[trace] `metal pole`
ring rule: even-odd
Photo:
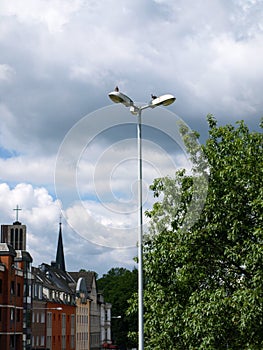
[[[139,341],[139,350],[144,350],[144,334],[143,313],[143,251],[142,246],[143,242],[143,221],[142,198],[142,156],[141,133],[141,110],[140,107],[138,112],[137,133],[137,137],[138,159],[138,319]]]

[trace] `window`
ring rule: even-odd
[[[14,308],[11,308],[10,311],[10,320],[13,321],[14,321]]]
[[[15,293],[15,282],[13,281],[11,281],[11,295],[14,295]]]
[[[11,348],[14,348],[15,343],[14,339],[14,335],[11,335],[10,340],[10,344]]]
[[[20,323],[20,309],[15,310],[17,311],[16,319],[18,323],[19,321]]]
[[[44,346],[45,345],[44,342],[45,337],[43,336],[41,336],[40,342],[40,346]]]
[[[16,227],[15,232],[15,236],[13,244],[13,246],[15,249],[19,249],[18,244],[18,230]]]
[[[18,246],[19,244],[19,249],[24,249],[22,248],[23,238],[23,231],[24,230],[20,229],[19,234],[19,239]]]
[[[62,336],[62,350],[66,350],[66,337],[64,336]]]
[[[14,230],[12,227],[11,232],[11,238],[10,243],[13,247],[14,245]]]
[[[47,338],[46,347],[51,349],[52,344],[50,343],[52,343],[51,339],[52,341],[51,336],[47,336]]]
[[[75,338],[73,334],[71,337],[71,348],[74,349],[75,347]]]
[[[66,314],[63,313],[62,316],[62,329],[66,329]]]
[[[47,314],[47,328],[51,328],[52,326],[52,314],[53,313],[49,312]]]
[[[39,296],[38,294],[39,299],[43,299],[43,288],[40,284],[39,289]]]
[[[35,284],[33,287],[34,297],[38,297],[38,284]]]
[[[75,316],[73,313],[71,316],[71,333],[73,334],[75,330]]]

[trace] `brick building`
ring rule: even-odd
[[[33,349],[68,350],[75,350],[76,346],[75,344],[76,322],[76,309],[75,294],[72,290],[70,284],[74,284],[74,282],[68,274],[68,273],[57,268],[56,264],[46,264],[42,263],[38,268],[33,268],[33,306],[32,329],[32,347]]]
[[[31,271],[32,257],[26,250],[26,227],[17,220],[11,225],[1,225],[0,261],[1,268],[0,275],[2,290],[0,297],[1,300],[0,307],[2,315],[0,323],[0,345],[3,341],[6,346],[2,349],[27,350],[31,349],[31,279],[32,281]]]
[[[0,243],[0,349],[7,349],[22,350],[23,330],[23,282],[24,284],[23,272],[19,267],[15,268],[15,261],[16,253],[13,247],[5,243]]]
[[[111,344],[110,335],[110,320],[104,315],[110,315],[111,304],[105,304],[101,295],[97,290],[96,273],[91,271],[67,272],[64,255],[61,222],[59,226],[59,231],[56,258],[50,265],[43,262],[39,267],[32,267],[32,258],[26,250],[26,226],[19,223],[18,218],[12,225],[1,225],[0,262],[0,350],[80,350],[100,350],[105,343]]]

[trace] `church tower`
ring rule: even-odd
[[[64,271],[66,271],[64,255],[63,243],[62,236],[62,224],[60,221],[59,226],[59,233],[57,249],[56,258],[56,266],[60,269]]]
[[[6,333],[10,338],[10,344],[14,344],[11,346],[2,346],[2,342],[0,345],[0,349],[18,349],[16,350],[28,349],[28,347],[31,343],[31,316],[32,308],[31,287],[32,283],[31,266],[33,260],[29,252],[26,251],[26,225],[22,225],[18,218],[18,214],[22,209],[17,206],[15,209],[16,213],[16,221],[9,225],[1,225],[1,237],[2,247],[12,248],[13,252],[13,260],[11,264],[8,268],[5,268],[7,275],[6,279],[7,283],[6,295],[10,295],[10,283],[11,285],[11,298],[8,304],[7,311],[3,310],[7,316],[10,308],[14,311],[9,317],[11,321],[10,329],[8,333]],[[22,305],[18,304],[20,298],[22,301]],[[1,307],[5,307],[2,304]]]
[[[16,209],[14,209],[16,212],[16,221],[11,225],[1,225],[1,241],[2,243],[6,243],[10,245],[16,250],[26,251],[26,225],[22,225],[18,220],[18,211],[22,210],[17,205]]]

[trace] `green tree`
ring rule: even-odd
[[[137,268],[130,271],[124,268],[113,268],[107,272],[109,273],[103,275],[97,282],[99,290],[103,291],[105,301],[112,304],[112,316],[113,316],[111,325],[112,331],[112,337],[115,344],[119,345],[123,349],[131,348],[135,346],[134,342],[128,338],[128,333],[133,331],[136,332],[138,328],[137,324],[138,322],[137,314],[131,315],[125,315],[128,308],[128,301],[137,290],[138,282],[137,284],[138,277]],[[116,317],[121,316],[120,319]]]
[[[170,178],[156,179],[151,187],[156,197],[163,198],[147,213],[151,220],[150,232],[144,243],[145,311],[145,348],[150,350],[201,349],[249,349],[258,350],[263,349],[263,193],[262,185],[263,173],[263,135],[259,132],[251,132],[242,120],[235,125],[217,126],[217,122],[212,116],[208,116],[209,130],[209,137],[205,145],[199,147],[194,134],[190,133],[183,125],[181,129],[193,161],[193,172],[190,176],[184,171],[178,171],[174,179]],[[203,192],[206,197],[204,207],[200,208],[192,203]],[[208,189],[205,184],[204,178],[208,179]],[[198,192],[196,189],[196,183],[200,184]]]

